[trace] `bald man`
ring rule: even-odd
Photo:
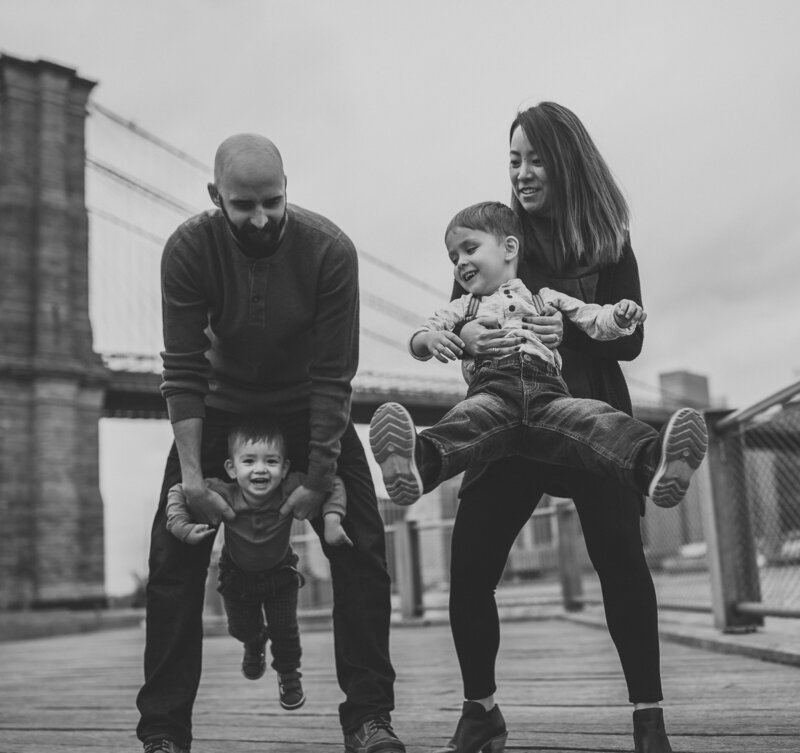
[[[137,732],[146,752],[188,752],[192,741],[191,716],[201,672],[203,595],[212,541],[189,546],[167,532],[165,510],[168,490],[180,481],[195,519],[217,525],[234,514],[225,501],[204,483],[206,477],[226,478],[226,431],[239,414],[266,413],[276,416],[287,439],[292,470],[305,472],[306,481],[287,498],[279,514],[310,520],[330,561],[334,599],[333,623],[337,678],[346,698],[339,708],[346,753],[402,753],[406,750],[390,726],[395,675],[389,655],[390,581],[386,568],[384,531],[365,454],[350,418],[351,382],[358,364],[358,280],[356,251],[350,239],[328,219],[287,202],[285,169],[278,148],[262,135],[240,134],[228,138],[218,147],[209,195],[216,208],[185,221],[167,241],[162,258],[162,299],[164,342],[162,387],[175,440],[167,461],[159,504],[152,529],[147,596],[145,682],[136,700],[141,716]],[[343,523],[354,547],[327,547],[318,512],[337,474],[345,483],[348,513]]]

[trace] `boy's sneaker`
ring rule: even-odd
[[[170,739],[164,738],[147,740],[143,744],[143,753],[189,753],[189,749],[180,747]]]
[[[380,715],[372,719],[366,720],[355,732],[344,734],[345,753],[406,753],[406,748],[394,732],[387,716]]]
[[[244,653],[241,668],[242,673],[244,677],[250,680],[258,680],[264,675],[266,667],[266,658],[265,653],[266,637],[253,642],[244,644]]]
[[[391,402],[380,406],[372,417],[369,434],[370,444],[374,456],[380,467],[387,492],[391,500],[398,505],[407,506],[416,502],[423,495],[422,483],[415,461],[416,432],[412,418],[406,409],[400,404]]]
[[[278,674],[279,699],[281,707],[287,710],[294,710],[299,708],[304,704],[306,700],[301,681],[301,673],[296,670]]]
[[[694,409],[682,408],[672,415],[663,431],[660,462],[648,490],[648,495],[656,506],[668,508],[677,505],[685,496],[692,476],[701,463],[706,453],[708,441],[706,424],[701,414]]]

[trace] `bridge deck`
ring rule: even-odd
[[[141,677],[142,629],[129,629],[0,644],[0,753],[140,751],[133,732],[137,720],[134,699]],[[505,622],[499,667],[499,700],[510,730],[507,750],[516,752],[631,751],[630,712],[615,652],[606,631],[560,620]],[[662,650],[667,722],[675,751],[795,753],[800,749],[800,669],[666,642]],[[270,673],[259,682],[246,682],[239,673],[240,647],[227,635],[206,638],[204,675],[195,709],[195,753],[302,753],[343,750],[336,711],[340,696],[334,677],[332,638],[327,630],[304,631],[304,674],[308,703],[297,712],[284,712],[277,706],[275,683]],[[454,652],[446,624],[424,627],[394,627],[392,634],[393,659],[398,670],[396,728],[411,753],[422,753],[449,739],[461,702]]]

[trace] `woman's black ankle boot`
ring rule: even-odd
[[[503,753],[507,736],[505,721],[497,704],[488,713],[481,703],[470,701],[464,701],[462,709],[462,714],[453,737],[446,747],[439,749],[434,753]]]
[[[665,729],[663,719],[663,710],[657,707],[637,710],[633,712],[635,753],[673,753]]]

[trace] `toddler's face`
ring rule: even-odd
[[[225,466],[229,475],[242,489],[247,500],[258,502],[268,497],[281,483],[288,473],[289,463],[283,456],[279,446],[272,442],[257,441],[244,443],[237,446],[232,458],[226,461]]]
[[[445,239],[449,257],[454,266],[454,276],[461,286],[474,295],[487,295],[492,293],[502,284],[513,278],[516,273],[511,262],[515,255],[511,253],[505,240],[497,238],[493,233],[456,226],[449,231]]]

